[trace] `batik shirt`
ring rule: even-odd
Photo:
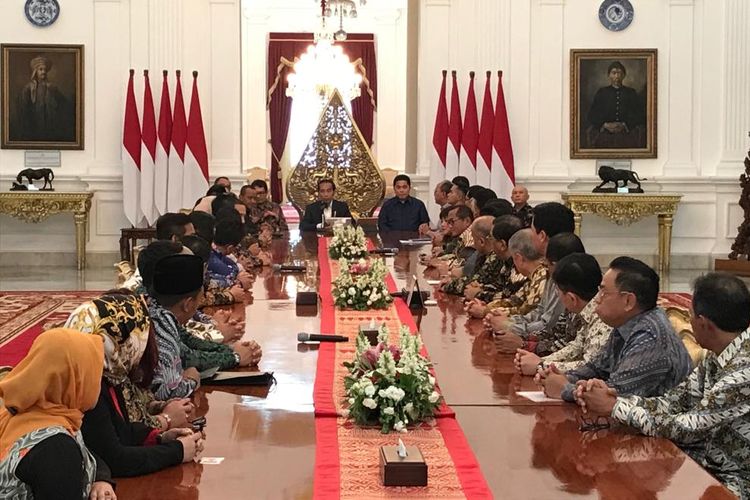
[[[497,260],[494,252],[487,255],[478,255],[474,273],[469,276],[463,276],[454,278],[443,287],[443,291],[449,294],[462,295],[467,285],[473,282],[483,285],[487,282],[494,280],[494,276],[499,272],[502,263]]]
[[[520,289],[510,297],[504,298],[498,298],[489,303],[486,307],[488,311],[498,310],[504,314],[509,316],[514,315],[523,315],[531,311],[537,307],[541,301],[549,275],[548,265],[542,263],[529,275],[528,279]]]
[[[525,204],[518,209],[514,207],[512,210],[512,214],[520,218],[524,225],[524,227],[530,227],[532,222],[533,216],[533,209],[529,204]]]
[[[697,462],[718,478],[735,494],[742,499],[750,499],[750,330],[746,330],[730,343],[718,356],[710,352],[684,382],[660,397],[647,398],[636,396],[618,397],[611,416],[618,421],[636,428],[646,435],[664,437],[672,440]]]
[[[692,369],[692,362],[682,342],[675,333],[663,310],[655,307],[632,318],[622,326],[613,329],[603,349],[593,361],[566,373],[569,382],[562,391],[562,399],[573,402],[574,385],[578,380],[601,379],[624,395],[636,395],[648,397],[662,395],[668,390],[682,382]]]
[[[59,434],[64,434],[72,437],[80,448],[83,459],[83,474],[86,480],[82,500],[88,500],[91,486],[96,478],[96,461],[85,445],[80,430],[72,435],[68,430],[60,426],[51,426],[36,430],[22,436],[13,444],[5,458],[0,463],[0,498],[18,500],[33,500],[34,496],[30,486],[16,477],[16,469],[23,458],[32,448],[46,439]]]
[[[595,312],[596,306],[595,300],[591,300],[580,313],[572,313],[567,315],[566,325],[574,334],[574,338],[563,347],[542,358],[545,365],[554,364],[563,372],[573,370],[591,362],[603,348],[609,338],[612,328],[604,323]],[[534,351],[541,356],[540,351],[544,349],[543,345]]]
[[[512,296],[521,289],[527,281],[527,278],[516,271],[512,259],[503,260],[493,253],[495,262],[493,267],[487,267],[481,271],[485,273],[481,278],[481,282],[483,283],[482,290],[475,298],[487,303],[497,299],[506,299]],[[494,267],[499,265],[499,269],[496,273]]]
[[[157,399],[165,401],[172,398],[182,398],[187,397],[197,388],[197,382],[191,379],[183,378],[183,366],[181,358],[181,344],[180,340],[181,334],[184,330],[172,313],[150,298],[149,303],[149,312],[156,335],[158,347],[158,364],[154,374],[152,389]]]
[[[288,231],[288,225],[280,205],[269,200],[262,203],[249,206],[248,208],[248,217],[257,224],[266,223],[271,225],[274,233],[277,233],[281,231]],[[267,211],[274,213],[275,217],[264,217],[264,215]]]

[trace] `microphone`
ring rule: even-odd
[[[298,342],[316,341],[321,342],[347,342],[349,341],[348,337],[338,335],[320,334],[311,334],[302,332],[297,334],[297,338]]]
[[[272,269],[276,272],[281,272],[294,273],[305,272],[307,268],[306,269],[306,265],[288,264],[273,264]]]
[[[377,248],[370,250],[370,253],[375,254],[397,254],[400,250],[397,248],[381,247],[383,248]]]

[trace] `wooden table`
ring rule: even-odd
[[[563,202],[574,212],[575,232],[580,237],[582,214],[589,213],[604,217],[621,226],[627,226],[647,216],[656,215],[658,219],[658,267],[660,272],[668,272],[670,267],[672,226],[674,217],[682,194],[672,193],[650,193],[646,194],[630,193],[625,194],[607,193],[563,192],[561,195]]]
[[[454,410],[496,498],[684,498],[727,499],[733,497],[719,483],[668,440],[642,437],[624,429],[612,429],[594,434],[578,431],[576,406],[565,402],[537,405],[516,395],[518,389],[536,389],[530,379],[518,376],[513,369],[511,356],[496,354],[493,341],[479,329],[478,320],[467,320],[457,299],[438,294],[439,305],[430,307],[417,323],[436,369],[438,382],[447,401]],[[247,337],[260,341],[264,353],[261,369],[274,371],[278,383],[269,389],[212,387],[199,389],[195,397],[199,414],[207,414],[205,457],[225,457],[221,465],[184,464],[149,476],[118,480],[117,495],[122,500],[164,498],[175,499],[299,499],[312,497],[315,439],[312,394],[317,359],[316,346],[296,344],[297,331],[317,332],[320,316],[297,316],[293,298],[299,275],[278,275],[264,269],[253,284],[253,304],[232,309],[235,315],[246,318]],[[400,286],[414,272],[422,273],[417,250],[405,251],[387,260]],[[289,252],[284,241],[275,241],[275,262],[296,258],[313,258],[317,246],[315,237],[294,241]]]
[[[51,215],[69,212],[73,213],[76,235],[77,269],[81,270],[86,268],[86,245],[88,229],[88,217],[91,206],[92,192],[66,192],[44,191],[14,191],[12,192],[0,192],[0,213],[6,214],[26,222],[38,223],[46,219]]]

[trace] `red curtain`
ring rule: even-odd
[[[272,199],[277,202],[281,201],[283,189],[279,163],[285,147],[291,112],[292,99],[286,96],[287,76],[291,69],[285,61],[292,62],[303,53],[313,41],[313,33],[270,33],[268,49],[267,84],[267,106],[269,113],[272,153],[272,161],[270,174]],[[360,60],[359,70],[363,77],[360,96],[352,101],[352,116],[369,147],[373,144],[374,113],[377,101],[377,78],[374,39],[373,34],[349,34],[345,42],[336,42],[353,62]]]

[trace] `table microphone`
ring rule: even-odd
[[[398,248],[393,248],[384,247],[380,248],[377,248],[370,250],[370,253],[375,254],[396,254],[400,251],[399,250]]]
[[[320,334],[298,333],[297,338],[298,342],[314,341],[323,342],[348,342],[350,338],[338,335]]]

